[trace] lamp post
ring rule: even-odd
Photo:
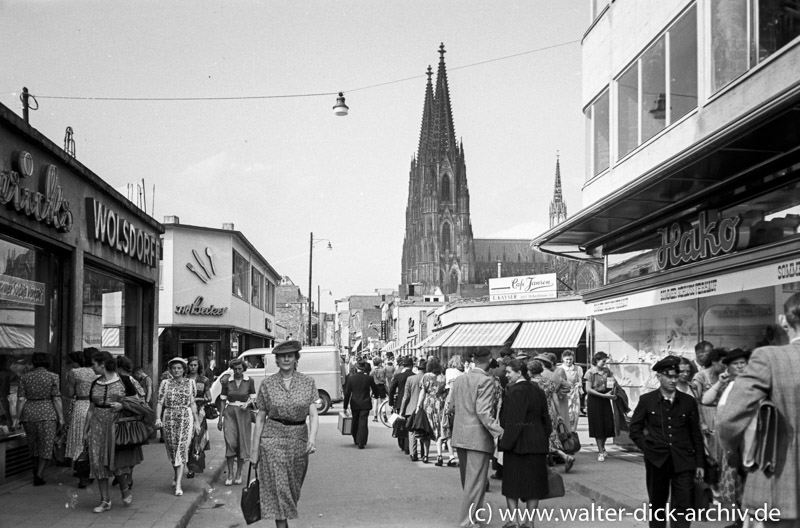
[[[314,244],[318,242],[327,241],[329,250],[332,250],[332,246],[330,240],[326,239],[319,239],[321,238],[315,239],[312,231],[310,234],[309,269],[309,277],[308,300],[308,320],[307,339],[307,343],[310,347],[312,344],[312,283],[313,259],[313,252]]]

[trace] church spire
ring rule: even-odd
[[[444,44],[442,42],[439,48],[440,58],[437,75],[437,83],[435,95],[435,107],[436,115],[434,144],[435,144],[439,153],[443,154],[452,149],[456,148],[455,134],[453,122],[446,69],[444,55],[446,52]]]
[[[426,154],[430,152],[432,146],[431,144],[435,122],[434,107],[434,96],[432,82],[432,68],[429,64],[426,74],[428,78],[426,88],[423,110],[423,115],[418,150],[418,160],[423,163],[425,162]]]
[[[560,170],[560,163],[559,154],[557,150],[557,155],[555,175],[554,195],[550,205],[550,229],[566,220],[567,216],[567,209],[566,204],[563,200],[561,179]]]

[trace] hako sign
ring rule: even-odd
[[[741,221],[739,216],[720,218],[708,222],[707,211],[699,212],[697,225],[689,225],[679,222],[675,222],[668,228],[664,228],[657,230],[662,239],[662,244],[656,252],[656,267],[661,270],[730,252],[736,247],[739,236],[739,231],[738,227]]]
[[[550,274],[534,275],[498,278],[489,280],[490,301],[525,300],[555,298],[557,297],[557,277],[555,273]]]

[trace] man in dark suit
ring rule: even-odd
[[[354,442],[360,449],[364,449],[368,439],[368,419],[372,404],[370,390],[377,394],[377,386],[373,378],[365,373],[367,366],[366,361],[362,360],[356,364],[357,371],[346,378],[343,407],[347,409],[349,403],[353,419],[352,428],[352,434]]]
[[[400,414],[405,417],[407,426],[410,428],[416,408],[421,388],[421,380],[426,370],[427,363],[425,359],[420,359],[417,368],[417,372],[408,378],[405,385],[402,400],[400,407]],[[422,452],[421,442],[418,442],[414,431],[409,429],[408,434],[408,441],[411,460],[415,462],[420,460],[426,454]]]
[[[406,385],[408,379],[415,374],[412,370],[413,360],[410,356],[399,358],[398,363],[401,368],[401,370],[395,374],[394,379],[389,392],[389,401],[395,413],[400,414],[400,408]],[[402,426],[397,426],[397,439],[399,447],[403,450],[405,454],[410,454],[407,432],[405,426],[405,418],[401,416],[398,420],[403,422]]]
[[[667,527],[665,508],[668,500],[676,522],[670,524],[676,527],[689,527],[691,523],[684,517],[692,505],[693,478],[703,479],[704,473],[704,442],[700,428],[698,407],[695,398],[676,390],[680,360],[677,356],[668,356],[654,365],[660,385],[660,389],[641,396],[631,420],[629,436],[644,453],[647,486],[652,518],[648,523],[651,528]]]

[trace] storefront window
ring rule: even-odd
[[[32,368],[30,360],[33,352],[43,352],[49,355],[51,362],[51,370],[58,372],[60,368],[58,353],[59,331],[59,314],[60,268],[58,259],[53,255],[42,250],[0,237],[0,426],[9,427],[16,413],[16,394],[19,377]],[[7,433],[7,429],[0,429],[0,437]]]
[[[264,275],[254,267],[252,269],[252,295],[251,302],[254,307],[259,308],[263,308],[264,286]]]
[[[698,76],[697,19],[696,8],[692,7],[669,31],[670,69],[669,103],[668,108],[670,113],[669,118],[669,123],[673,123],[697,107],[698,101]]]
[[[621,158],[633,150],[639,144],[638,125],[638,110],[639,106],[638,85],[638,61],[635,61],[619,79],[617,85],[617,91],[618,103],[617,107],[618,117],[618,150],[617,157]]]
[[[250,273],[248,261],[236,251],[233,249],[233,261],[232,294],[248,302],[249,278]]]
[[[141,288],[137,285],[97,270],[87,268],[85,272],[83,294],[83,348],[93,347],[110,352],[115,355],[127,355],[137,365],[141,360]]]

